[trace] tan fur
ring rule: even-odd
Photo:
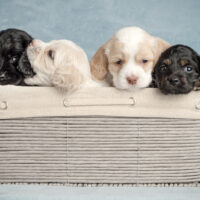
[[[139,47],[137,53],[134,58],[137,64],[142,66],[146,72],[148,70],[153,67],[152,66],[154,59],[153,51],[152,50],[152,46],[149,40],[145,40],[145,41],[139,44]],[[146,63],[141,62],[144,60],[148,60],[147,61]]]
[[[119,72],[122,67],[122,65],[119,65],[115,64],[119,59],[123,60],[123,65],[128,59],[129,55],[123,53],[121,50],[124,46],[125,45],[121,42],[117,40],[115,36],[114,35],[111,39],[100,47],[92,58],[90,62],[91,72],[94,78],[98,80],[104,80],[109,70],[116,72]],[[111,56],[109,56],[109,61],[108,59],[108,55],[106,55],[108,52],[105,51],[109,49],[109,53]],[[109,64],[109,68],[108,70],[108,66]]]
[[[164,64],[169,65],[171,64],[171,60],[169,59],[165,59],[163,62]]]
[[[100,47],[92,58],[90,63],[91,71],[92,74],[94,78],[98,80],[102,80],[106,79],[106,76],[108,72],[119,73],[125,63],[127,63],[130,57],[130,55],[129,54],[124,52],[123,50],[126,46],[126,44],[118,40],[118,39],[115,34],[114,34],[111,39]],[[144,41],[139,44],[138,47],[138,51],[134,58],[135,60],[134,62],[143,67],[145,71],[147,71],[153,68],[157,61],[161,53],[165,50],[171,45],[159,38],[151,36],[147,32],[143,31],[144,36]],[[121,65],[117,65],[116,63],[119,59],[123,61]],[[146,63],[142,63],[143,58],[149,61]]]
[[[80,71],[73,66],[68,66],[67,69],[61,68],[56,69],[54,75],[52,77],[52,82],[53,86],[55,86],[68,91],[73,91],[79,88],[80,84],[82,83],[84,78]]]
[[[188,60],[182,59],[180,62],[182,67],[183,67],[189,63]]]
[[[123,67],[123,63],[122,65],[113,64],[110,64],[109,67],[109,71],[110,71],[114,72],[119,73],[122,67]]]
[[[109,69],[110,72],[114,72],[119,73],[120,70],[122,69],[123,65],[127,63],[129,59],[129,55],[121,51],[124,47],[124,44],[116,39],[116,38],[113,37],[111,41],[110,39],[109,46],[109,54],[110,56],[108,57]],[[115,63],[120,60],[122,63],[120,64]]]
[[[104,80],[106,77],[108,70],[108,60],[106,55],[105,54],[105,48],[107,44],[108,43],[106,43],[102,45],[97,51],[90,62],[90,64],[91,72],[94,78],[98,80]]]
[[[154,67],[157,62],[162,52],[163,52],[170,47],[170,44],[165,41],[162,39],[158,37],[154,38],[156,39],[156,44],[155,44],[153,49],[154,57],[154,62],[153,60],[154,65]]]

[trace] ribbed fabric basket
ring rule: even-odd
[[[0,183],[49,183],[72,184],[131,184],[135,185],[148,184],[194,184],[198,185],[200,182],[200,119],[180,118],[168,117],[148,117],[149,113],[144,114],[144,117],[135,116],[131,117],[121,113],[122,116],[112,116],[112,112],[106,116],[102,115],[92,115],[90,109],[97,106],[87,103],[91,106],[87,106],[89,115],[78,115],[78,110],[76,115],[68,116],[46,116],[42,117],[10,118],[0,120]],[[117,103],[116,109],[126,108],[120,98],[121,104]],[[112,105],[101,106],[97,109],[109,109]],[[6,112],[9,111],[10,104],[8,98],[6,103],[8,107]],[[78,107],[73,105],[71,109],[81,108],[78,102]],[[37,108],[37,103],[32,103],[36,110]],[[137,94],[135,98],[137,101]]]

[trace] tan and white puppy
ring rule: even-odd
[[[67,91],[72,91],[78,89],[78,88],[98,86],[96,82],[92,80],[91,75],[89,62],[87,57],[85,53],[81,48],[71,41],[67,40],[55,40],[48,42],[50,43],[45,43],[39,40],[33,40],[31,44],[27,47],[27,55],[33,69],[36,74],[33,78],[27,78],[24,80],[26,84],[30,85],[53,86],[63,89]]]
[[[152,74],[153,68],[162,52],[167,49],[170,45],[166,42],[158,37],[154,37],[149,34],[140,28],[136,27],[127,27],[122,29],[121,29],[113,35],[111,39],[101,46],[91,60],[90,64],[93,77],[97,80],[103,81],[103,80],[112,84],[117,88],[122,89],[133,90],[146,87],[151,83],[152,79]]]

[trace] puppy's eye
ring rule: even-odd
[[[122,60],[119,60],[115,62],[115,64],[120,65],[122,64]]]
[[[15,63],[17,60],[17,56],[14,56],[10,58],[10,63]]]
[[[144,64],[148,62],[148,60],[144,59],[142,61],[143,65]]]
[[[188,65],[184,67],[184,71],[189,73],[193,71],[193,68],[189,65]]]
[[[168,70],[168,66],[163,64],[163,65],[160,66],[160,70],[163,72],[167,71]]]
[[[49,50],[48,52],[48,56],[53,60],[54,60],[54,51],[53,50]]]

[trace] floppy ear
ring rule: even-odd
[[[200,70],[200,55],[198,55],[198,64]]]
[[[27,53],[28,52],[24,51],[19,60],[17,67],[16,67],[18,71],[22,73],[24,76],[25,77],[33,77],[36,73],[34,72],[28,59]]]
[[[105,79],[108,72],[108,62],[107,55],[105,53],[105,48],[107,47],[107,43],[104,44],[100,47],[92,58],[90,62],[90,66],[92,75],[95,79],[99,80],[103,80]]]
[[[162,53],[163,52],[171,46],[171,45],[162,39],[158,37],[155,37],[155,41],[153,46],[154,60],[154,65],[156,64],[159,58]]]
[[[200,90],[200,57],[198,54],[197,56],[198,70],[198,77],[196,81],[194,87],[195,92],[196,91]]]
[[[73,66],[65,66],[67,67],[57,68],[52,77],[52,85],[59,88],[64,90],[68,92],[73,91],[79,88],[81,84],[83,81],[83,76],[78,69],[77,69]]]

